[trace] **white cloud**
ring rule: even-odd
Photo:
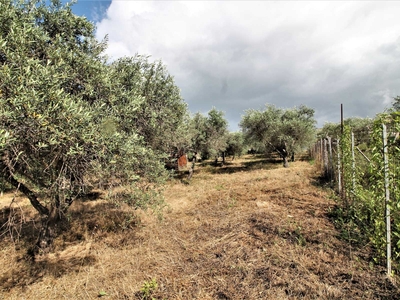
[[[97,23],[97,36],[102,39],[107,33],[109,37],[108,54],[114,58],[137,53],[150,55],[155,59],[162,59],[175,79],[192,111],[207,112],[213,106],[225,112],[232,129],[236,129],[244,110],[248,108],[262,108],[266,102],[282,107],[291,107],[305,104],[316,109],[319,125],[326,121],[337,121],[340,103],[344,103],[346,116],[372,117],[390,105],[391,98],[400,93],[400,24],[398,20],[399,2],[352,2],[330,1],[325,2],[219,1],[113,1],[108,9],[106,17]]]

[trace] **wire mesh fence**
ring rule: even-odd
[[[354,234],[364,236],[367,242],[372,244],[376,251],[375,260],[380,263],[386,261],[388,273],[392,275],[392,271],[400,271],[400,193],[399,189],[400,175],[400,117],[383,115],[376,120],[372,129],[364,129],[352,130],[349,126],[344,126],[343,133],[336,137],[327,137],[319,139],[315,144],[310,153],[321,173],[321,177],[336,191],[339,201],[338,205],[346,222],[351,222],[354,226]]]

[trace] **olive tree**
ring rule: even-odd
[[[241,120],[240,125],[247,141],[249,144],[256,143],[262,143],[266,152],[275,151],[282,157],[285,168],[288,167],[288,157],[296,152],[302,151],[314,142],[315,138],[315,126],[316,122],[314,118],[314,110],[303,105],[290,109],[281,109],[271,105],[266,105],[265,111],[253,110],[247,110]]]
[[[147,147],[145,138],[129,126],[130,117],[141,108],[143,96],[130,93],[115,77],[102,54],[106,46],[105,42],[96,42],[93,25],[84,18],[75,16],[68,5],[63,7],[59,1],[54,1],[48,6],[41,2],[35,1],[17,3],[10,0],[0,0],[0,180],[11,184],[25,194],[41,217],[42,225],[37,244],[38,248],[46,249],[51,244],[59,223],[74,200],[83,193],[101,176],[113,176],[120,182],[124,181],[148,189],[150,185],[142,182],[160,183],[166,176],[154,150]],[[142,205],[141,199],[130,199],[132,205]]]
[[[230,132],[228,135],[227,146],[226,153],[227,155],[231,155],[233,160],[236,156],[239,156],[243,154],[245,150],[245,143],[244,136],[242,132]]]
[[[400,111],[400,96],[395,96],[397,97],[394,97],[392,104],[392,110],[396,111]]]
[[[222,111],[218,111],[215,107],[209,111],[207,117],[197,112],[193,117],[191,121],[191,127],[193,131],[192,136],[192,143],[194,151],[201,153],[201,156],[207,158],[213,157],[217,163],[219,155],[224,153],[227,147],[228,133],[228,121],[224,118],[224,114]]]
[[[358,145],[364,144],[364,147],[368,145],[370,140],[370,136],[373,129],[374,119],[368,118],[350,117],[352,118],[347,118],[343,121],[344,126],[349,126],[354,134],[355,139],[355,143]],[[341,123],[333,123],[329,122],[324,124],[322,128],[318,130],[317,137],[320,138],[330,137],[333,138],[341,138]]]
[[[122,58],[114,62],[111,66],[113,76],[127,94],[127,98],[120,101],[129,102],[131,98],[141,98],[142,100],[134,113],[127,116],[122,105],[120,114],[125,116],[126,121],[125,125],[142,136],[147,146],[158,152],[168,152],[179,144],[178,140],[182,140],[183,133],[181,129],[187,123],[187,105],[181,97],[179,88],[175,85],[173,77],[168,72],[165,66],[161,61],[150,62],[149,57],[140,55]]]
[[[228,123],[224,116],[223,112],[213,108],[208,113],[206,125],[207,149],[208,153],[210,157],[215,157],[215,161],[217,164],[218,157],[221,153],[224,159],[226,147],[227,149],[228,131]]]
[[[190,125],[189,129],[191,133],[191,144],[194,151],[195,152],[199,154],[200,154],[203,158],[205,154],[206,156],[207,150],[206,127],[207,117],[202,114],[198,112],[191,117],[190,121]]]

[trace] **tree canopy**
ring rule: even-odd
[[[228,133],[228,123],[224,116],[223,112],[216,109],[217,108],[213,108],[209,111],[207,116],[203,116],[201,113],[196,113],[193,117],[191,121],[192,135],[192,146],[195,151],[201,154],[202,157],[207,158],[213,157],[214,158],[218,158],[218,155],[225,151],[227,147]]]
[[[394,97],[392,104],[392,109],[396,111],[400,111],[400,96],[395,96],[397,97]]]
[[[266,109],[262,111],[258,110],[247,110],[240,123],[242,129],[246,139],[249,144],[261,144],[266,152],[275,151],[283,158],[284,166],[288,167],[288,156],[303,150],[315,141],[315,126],[316,122],[314,118],[314,110],[305,106],[296,107],[291,109],[281,109],[267,103]]]
[[[173,80],[161,62],[151,63],[145,58],[139,56],[122,59],[109,65],[103,52],[106,48],[106,41],[98,42],[94,36],[94,26],[87,19],[73,15],[69,5],[64,6],[58,1],[53,1],[48,5],[41,1],[16,2],[9,0],[0,0],[0,181],[7,182],[24,193],[42,217],[43,226],[37,245],[44,249],[50,244],[58,222],[75,199],[99,181],[132,184],[131,205],[146,205],[143,201],[135,196],[134,190],[148,190],[148,183],[154,187],[167,178],[161,159],[168,145],[165,140],[173,141],[175,134],[187,114],[186,107]]]
[[[161,61],[150,62],[147,56],[137,55],[133,57],[125,57],[117,60],[111,66],[112,76],[121,86],[126,93],[126,97],[119,100],[119,106],[121,110],[117,113],[125,119],[124,123],[128,130],[134,131],[144,138],[146,145],[156,151],[168,152],[172,148],[177,146],[175,141],[179,139],[178,128],[185,126],[187,109],[187,105],[181,97],[179,88],[175,84],[173,78],[168,72],[166,68]],[[136,97],[140,99],[138,106],[128,114],[125,109],[125,105],[129,105],[131,99]]]
[[[226,152],[227,155],[231,155],[233,159],[238,156],[241,156],[245,151],[245,143],[244,136],[242,132],[230,132],[228,136]]]
[[[349,118],[345,118],[342,125],[350,127],[352,131],[355,135],[355,143],[357,144],[368,143],[369,139],[374,123],[374,119],[366,118],[353,117]],[[325,123],[323,127],[318,131],[317,138],[325,138],[327,137],[336,138],[336,139],[341,137],[341,123]]]

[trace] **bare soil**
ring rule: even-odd
[[[395,278],[389,279],[385,274],[384,268],[371,262],[372,252],[369,246],[351,245],[344,241],[328,216],[335,205],[330,192],[319,184],[315,167],[308,162],[296,162],[286,169],[279,164],[270,162],[260,157],[246,156],[216,168],[206,164],[197,168],[190,182],[183,177],[169,182],[164,193],[167,205],[161,221],[156,214],[131,210],[127,207],[117,207],[104,200],[105,196],[100,195],[94,199],[83,199],[73,204],[70,214],[71,222],[65,225],[66,231],[56,239],[54,252],[36,257],[33,262],[25,252],[34,239],[38,221],[23,196],[8,193],[0,197],[0,215],[3,225],[11,210],[21,210],[17,217],[25,223],[20,229],[22,237],[13,244],[8,234],[1,235],[0,299],[93,299],[97,297],[107,299],[400,299],[400,294]],[[16,198],[10,209],[10,200]]]

